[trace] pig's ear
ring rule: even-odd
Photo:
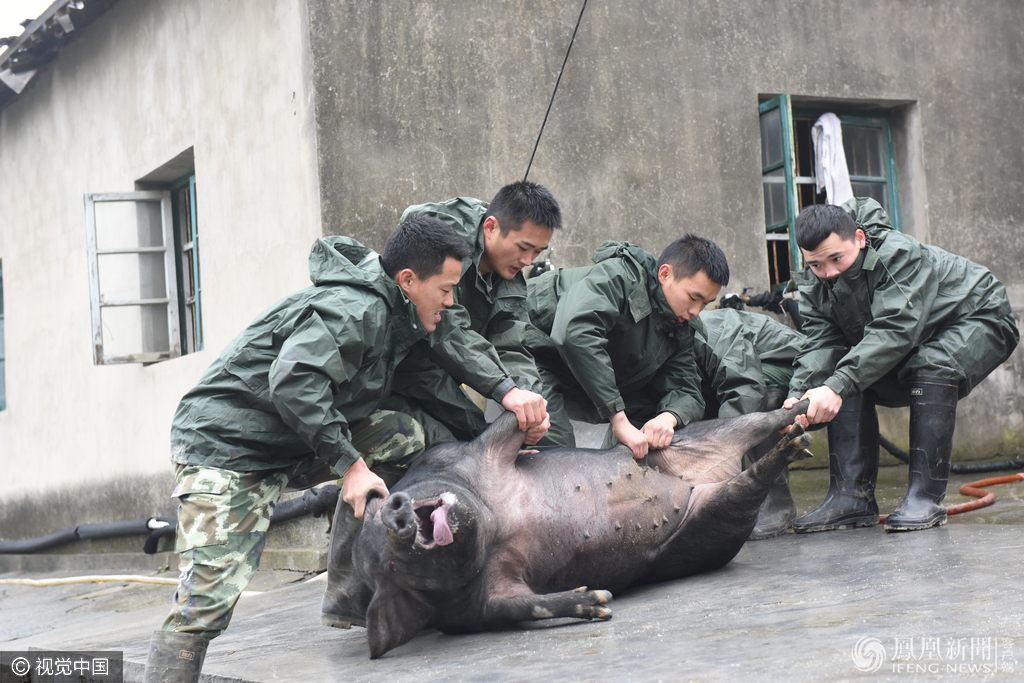
[[[497,418],[473,443],[481,447],[483,457],[489,461],[496,463],[510,463],[514,462],[525,439],[526,433],[519,430],[518,421],[514,413],[506,411]]]
[[[371,659],[379,658],[388,651],[409,641],[427,625],[431,609],[418,599],[413,593],[399,589],[389,582],[380,582],[367,610],[366,625]]]

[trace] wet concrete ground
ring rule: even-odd
[[[1019,680],[1024,668],[1024,591],[1020,587],[1024,557],[1024,482],[993,487],[998,502],[991,508],[952,517],[946,527],[905,534],[885,534],[881,527],[775,538],[746,544],[734,561],[721,571],[626,592],[614,598],[610,622],[565,622],[502,632],[452,637],[429,630],[376,661],[370,661],[363,629],[334,630],[319,625],[319,605],[324,583],[295,572],[260,572],[251,589],[264,592],[243,597],[226,634],[211,643],[203,681],[512,681],[756,681]],[[0,649],[7,651],[33,648],[124,651],[127,681],[140,681],[148,638],[166,614],[173,587],[132,584],[80,584],[48,588],[0,585]],[[793,472],[794,491],[801,513],[811,510],[823,498],[828,476],[824,469]],[[892,467],[880,471],[878,497],[883,512],[893,510],[905,490],[906,467]],[[954,484],[1004,473],[954,477]],[[951,493],[950,503],[968,500]]]

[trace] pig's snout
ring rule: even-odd
[[[396,493],[391,495],[381,511],[381,519],[384,525],[396,535],[399,539],[406,540],[412,539],[418,530],[417,518],[413,508],[412,499],[404,493]]]

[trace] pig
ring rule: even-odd
[[[693,423],[677,431],[670,446],[636,461],[625,445],[606,450],[578,449],[520,452],[524,438],[512,413],[503,414],[472,442],[444,444],[427,451],[393,488],[387,500],[371,500],[352,550],[356,589],[351,590],[352,610],[364,614],[372,659],[411,640],[422,628],[431,627],[450,634],[502,628],[521,622],[554,618],[609,619],[612,593],[633,586],[676,579],[725,566],[739,551],[754,527],[760,504],[785,466],[811,455],[805,449],[810,440],[793,418],[806,412],[806,400],[791,409]],[[743,471],[742,455],[768,438],[778,441],[773,450]]]

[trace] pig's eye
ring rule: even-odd
[[[397,572],[397,564],[393,561],[389,561],[386,565],[387,572],[388,571],[393,572]]]

